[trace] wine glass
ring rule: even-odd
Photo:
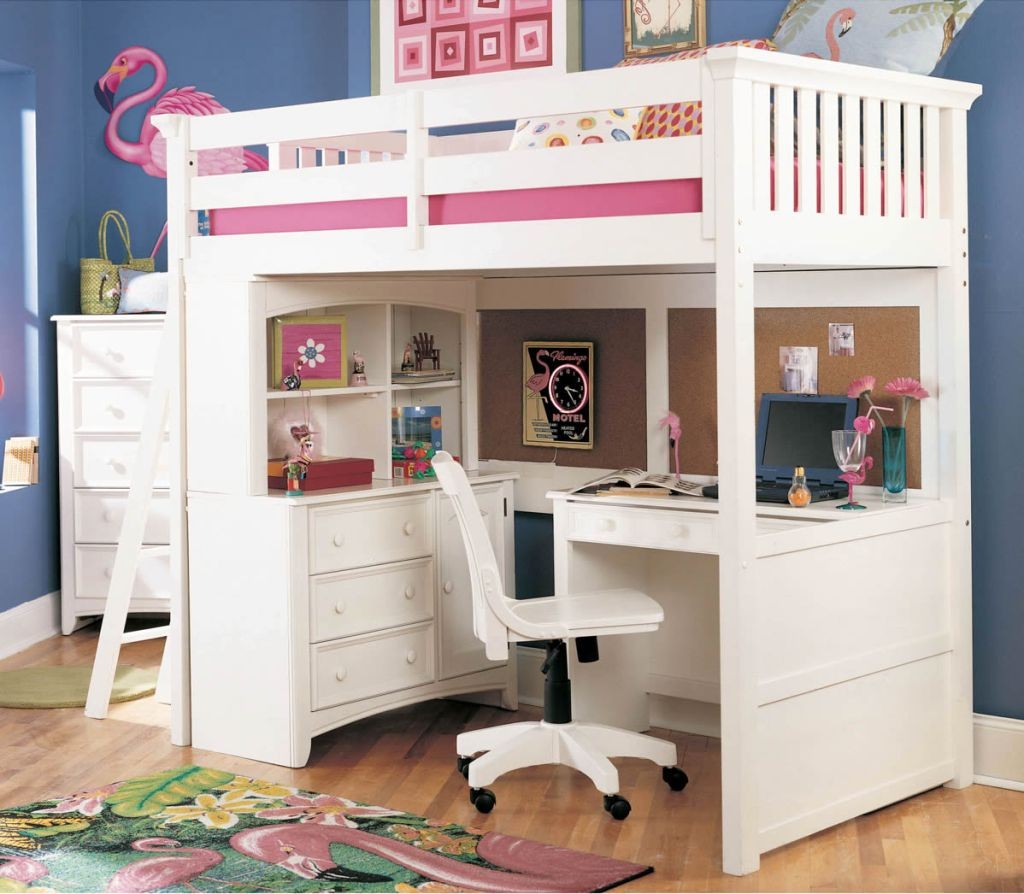
[[[865,509],[863,505],[856,503],[853,498],[853,491],[854,483],[862,483],[864,479],[863,474],[859,474],[865,460],[866,446],[866,434],[855,430],[834,430],[832,434],[832,444],[834,456],[838,466],[843,473],[842,479],[848,483],[848,499],[847,503],[839,505],[837,509],[848,510]]]

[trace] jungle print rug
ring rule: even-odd
[[[139,892],[162,891],[244,892],[279,891],[438,892],[455,891],[508,892],[567,892],[602,891],[650,872],[652,868],[492,832],[482,831],[209,768],[188,765],[56,799],[0,810],[0,892]]]

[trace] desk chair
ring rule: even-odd
[[[651,760],[661,766],[663,780],[675,791],[683,790],[689,779],[676,765],[677,753],[673,743],[635,732],[572,720],[566,641],[574,638],[580,662],[597,661],[597,636],[654,631],[664,618],[661,606],[645,594],[631,589],[580,592],[563,596],[518,600],[505,596],[498,567],[480,511],[464,470],[447,452],[439,451],[431,461],[439,482],[454,506],[467,554],[472,585],[474,631],[490,660],[507,660],[509,642],[547,640],[547,656],[541,670],[545,673],[544,721],[507,724],[460,734],[457,738],[458,767],[470,784],[470,800],[481,813],[489,813],[496,803],[495,793],[484,787],[506,772],[529,766],[555,763],[570,766],[586,774],[604,796],[604,808],[617,820],[625,819],[630,811],[630,803],[619,794],[618,773],[609,757],[633,757]]]

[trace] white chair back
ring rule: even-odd
[[[512,617],[507,608],[500,571],[483,518],[464,469],[446,451],[438,451],[432,459],[432,465],[444,492],[450,499],[456,514],[466,551],[472,588],[474,633],[484,644],[487,657],[492,660],[505,660],[508,655],[508,624]]]

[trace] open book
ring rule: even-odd
[[[702,496],[704,485],[678,478],[672,474],[658,473],[649,473],[637,468],[623,468],[575,488],[571,493],[606,494],[631,494],[637,496],[663,496],[673,494],[696,496]]]

